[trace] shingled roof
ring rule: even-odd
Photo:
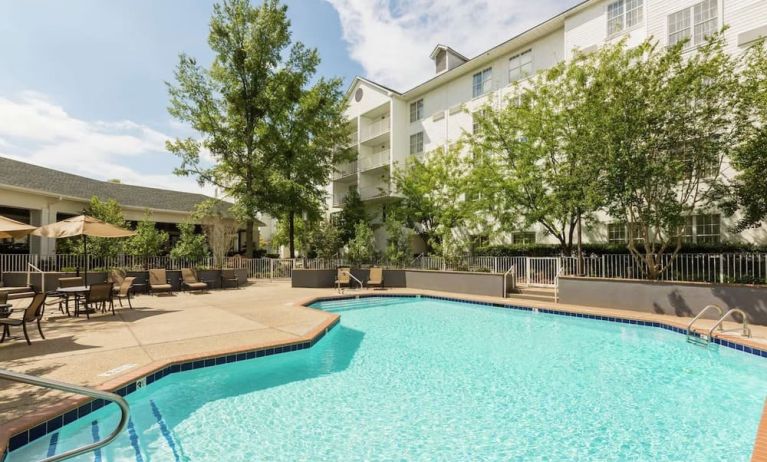
[[[0,186],[4,185],[38,191],[52,195],[80,199],[88,201],[92,196],[96,196],[103,200],[113,199],[123,206],[161,210],[185,212],[191,212],[197,203],[210,198],[206,195],[161,189],[100,181],[43,167],[6,158],[0,157]]]

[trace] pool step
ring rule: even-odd
[[[509,293],[507,296],[511,298],[527,300],[551,302],[555,301],[555,292],[554,288],[536,287],[517,287],[516,292]]]
[[[8,294],[8,299],[11,300],[23,298],[32,298],[35,294],[34,290],[29,286],[24,286],[22,287],[0,287],[0,292]]]

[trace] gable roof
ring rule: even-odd
[[[49,195],[89,201],[93,195],[103,199],[114,199],[123,207],[148,209],[189,213],[201,201],[209,199],[207,195],[100,181],[2,157],[0,157],[0,187],[4,185],[43,193]]]
[[[345,98],[348,100],[350,96],[352,91],[358,83],[365,83],[369,85],[377,88],[387,93],[392,93],[396,95],[402,95],[397,91],[378,83],[360,76],[355,76],[348,88],[345,94]]]
[[[370,84],[389,91],[396,95],[407,99],[415,97],[439,84],[449,81],[463,74],[469,68],[483,64],[506,52],[513,51],[514,48],[551,33],[559,27],[563,26],[567,18],[573,14],[601,0],[583,0],[554,16],[481,53],[450,69],[440,73],[426,80],[403,92],[390,89],[378,83],[357,76],[347,92],[347,98],[357,80],[362,80]],[[463,56],[446,45],[438,44],[432,52],[432,57],[439,48],[449,49],[458,56]]]

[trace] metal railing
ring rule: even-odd
[[[710,335],[704,338],[700,338],[696,337],[693,330],[693,326],[705,313],[711,309],[716,309],[720,317],[722,317],[724,313],[721,307],[715,304],[711,304],[704,307],[690,322],[687,327],[686,336],[688,342],[693,343],[707,345],[710,340]],[[719,329],[722,330],[721,324]]]
[[[130,413],[130,409],[125,399],[116,394],[88,388],[50,379],[46,379],[2,369],[0,369],[0,379],[62,391],[87,396],[96,399],[102,399],[116,404],[120,410],[120,419],[116,428],[105,438],[90,444],[81,447],[66,451],[57,455],[53,455],[44,459],[39,462],[51,462],[65,460],[103,447],[115,440],[127,425]]]
[[[389,132],[390,130],[390,118],[391,117],[387,116],[372,122],[366,126],[363,126],[362,135],[361,141],[366,141]]]
[[[366,187],[360,189],[360,195],[361,199],[366,200],[384,197],[388,197],[391,193],[390,185],[385,185],[380,187],[376,186]]]
[[[647,278],[647,269],[629,254],[604,254],[584,257],[580,266],[576,257],[470,256],[446,259],[442,257],[421,255],[405,265],[394,265],[401,268],[432,270],[485,272],[503,274],[515,265],[517,281],[521,284],[552,286],[557,275],[641,280]],[[87,267],[90,272],[120,268],[130,271],[142,271],[148,268],[164,268],[170,270],[179,270],[186,267],[207,268],[225,268],[246,269],[250,278],[290,278],[296,259],[286,259],[230,257],[219,263],[211,257],[192,259],[163,256],[142,256],[120,255],[105,257],[60,254],[48,256],[32,254],[0,254],[0,272],[27,272],[30,264],[42,272],[70,272]],[[767,284],[767,253],[730,253],[726,254],[681,254],[658,276],[661,281],[684,282]],[[339,265],[349,263],[341,259],[299,259],[304,269],[332,269]],[[367,199],[388,195],[388,190],[372,187],[361,191],[362,197]],[[663,262],[668,263],[671,256],[665,256]]]
[[[743,310],[736,308],[732,308],[719,319],[711,328],[708,333],[708,337],[711,338],[714,332],[717,328],[721,328],[722,324],[725,320],[727,318],[733,314],[738,313],[742,318],[742,335],[745,337],[751,337],[751,331],[748,324],[748,319],[746,314]],[[722,330],[723,333],[728,331]]]
[[[385,149],[366,155],[360,156],[359,163],[359,171],[363,172],[377,168],[386,165],[390,163],[390,149]]]
[[[37,273],[41,274],[41,292],[45,294],[45,279],[44,272],[37,267],[31,263],[27,263],[27,274],[26,283],[27,287],[32,287],[31,280],[31,274],[33,271]]]
[[[356,174],[358,170],[358,161],[354,160],[354,161],[347,162],[337,165],[333,174],[333,179],[337,180],[351,176]]]

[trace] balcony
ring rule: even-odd
[[[333,206],[338,208],[343,207],[345,198],[348,194],[348,190],[345,190],[341,192],[335,192],[334,190],[333,197]]]
[[[363,125],[361,130],[362,136],[361,141],[365,142],[373,140],[383,136],[384,135],[389,133],[390,129],[390,117],[386,115],[386,117],[376,120],[367,125]]]
[[[350,135],[348,140],[347,147],[353,147],[357,145],[359,141],[359,136],[357,132],[355,132],[351,135]]]
[[[367,155],[361,156],[359,163],[359,171],[363,172],[375,169],[384,166],[389,165],[390,161],[390,149],[386,149]]]
[[[359,193],[362,200],[369,200],[383,198],[391,196],[391,190],[389,185],[388,185],[365,187],[360,189]]]
[[[356,160],[337,165],[332,177],[334,181],[344,179],[356,175],[358,168],[358,163]]]

